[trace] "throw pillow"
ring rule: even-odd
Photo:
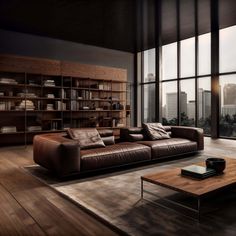
[[[67,129],[67,132],[71,139],[72,138],[73,140],[77,140],[81,149],[97,148],[101,147],[105,147],[105,145],[100,136],[97,130],[93,128],[89,128],[79,129],[73,128],[75,129]]]
[[[169,139],[170,137],[170,136],[165,130],[161,123],[143,123],[143,127],[146,134],[149,139],[152,140]]]

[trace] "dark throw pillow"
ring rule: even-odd
[[[82,128],[78,129],[74,128],[75,129],[67,129],[67,132],[71,139],[78,141],[79,145],[81,149],[85,149],[94,148],[105,147],[105,145],[98,132],[95,128]]]
[[[143,123],[143,128],[145,132],[147,137],[151,140],[152,140],[169,139],[170,137],[170,136],[165,130],[161,123]]]
[[[115,137],[113,136],[108,136],[106,137],[101,137],[102,140],[106,146],[109,145],[114,145],[115,143]]]

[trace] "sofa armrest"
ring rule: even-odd
[[[189,139],[193,141],[197,142],[198,146],[198,150],[203,150],[204,148],[204,138],[203,129],[199,128],[192,127],[178,126],[173,126],[171,127],[172,137],[177,137]]]
[[[36,163],[54,172],[60,177],[68,176],[80,172],[80,149],[78,143],[75,141],[62,136],[61,134],[45,134],[43,135],[35,135],[33,142],[33,158]]]

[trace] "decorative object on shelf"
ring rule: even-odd
[[[124,108],[125,107],[121,104],[119,103],[121,102],[116,102],[118,103],[114,103],[112,106],[112,109],[115,110],[123,110]]]
[[[207,168],[214,169],[217,173],[218,174],[222,173],[224,170],[226,166],[226,162],[225,159],[221,158],[209,158],[206,160],[206,164]]]

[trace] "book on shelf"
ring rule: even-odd
[[[49,111],[55,110],[54,109],[54,105],[52,104],[47,104],[46,106],[46,110]]]
[[[17,128],[14,126],[2,126],[0,130],[2,134],[3,133],[13,133],[17,132]]]
[[[32,132],[38,131],[42,131],[42,127],[40,126],[28,126],[27,129],[27,131]]]
[[[55,85],[55,81],[53,80],[45,80],[43,84],[45,86],[54,87]]]
[[[3,84],[18,84],[18,83],[15,79],[7,78],[2,78],[4,77],[0,78],[0,83]]]
[[[199,179],[204,179],[215,175],[216,173],[217,172],[213,169],[208,168],[205,166],[192,165],[184,167],[181,170],[181,175],[186,176],[187,176]]]
[[[23,100],[23,102],[22,100],[18,106],[17,105],[15,109],[18,110],[35,110],[35,107],[33,102],[29,100]]]

